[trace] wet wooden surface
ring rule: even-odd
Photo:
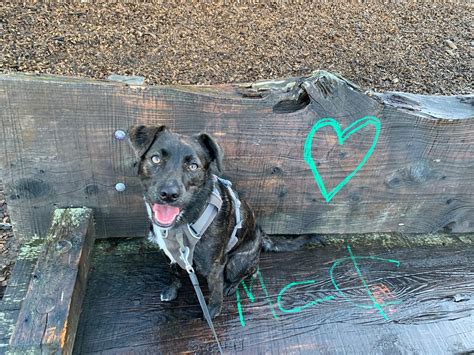
[[[241,318],[236,296],[226,297],[223,314],[214,321],[225,353],[260,354],[351,354],[360,353],[383,354],[441,354],[474,351],[474,264],[472,260],[474,239],[470,235],[468,245],[452,238],[443,246],[366,247],[356,241],[291,253],[263,254],[260,269],[265,291],[259,278],[253,281],[252,303],[243,287],[239,287]],[[166,280],[167,263],[162,255],[145,245],[126,243],[97,245],[75,345],[74,354],[210,353],[216,351],[212,336],[201,316],[201,311],[189,281],[185,283],[178,299],[170,303],[161,302],[158,295]]]
[[[94,231],[92,210],[85,208],[57,209],[49,232],[27,288],[26,294],[21,302],[21,306],[15,326],[9,342],[9,354],[40,353],[45,354],[71,354],[73,346],[86,287],[90,256],[94,243]]]
[[[79,79],[5,75],[0,75],[0,179],[4,181],[6,197],[16,236],[26,239],[47,233],[52,211],[57,207],[86,206],[94,208],[98,238],[145,236],[147,227],[141,189],[136,175],[135,158],[126,142],[113,138],[117,129],[127,130],[132,124],[167,125],[178,133],[193,134],[204,131],[214,136],[222,146],[225,154],[225,174],[254,208],[261,224],[271,234],[396,232],[421,233],[445,230],[456,232],[474,232],[474,120],[472,95],[447,97],[414,95],[399,93],[365,94],[352,84],[330,73],[320,72],[309,77],[262,83],[241,87],[234,85],[207,87],[148,87]],[[354,134],[341,132],[364,116],[376,116],[381,122],[380,134],[372,154],[358,172],[328,203],[323,197],[303,153],[306,138],[316,123],[325,118],[334,118],[340,126],[339,135],[329,126],[320,129],[313,138],[311,148],[312,158],[328,191],[335,187],[357,168],[368,152],[376,135],[375,125],[369,125]],[[126,190],[118,193],[114,187],[119,182],[126,183]],[[337,142],[345,135],[344,144]]]

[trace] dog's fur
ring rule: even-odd
[[[138,173],[145,190],[144,194],[146,203],[179,207],[180,211],[170,228],[193,222],[200,216],[206,206],[213,187],[213,174],[220,175],[223,156],[221,149],[209,135],[203,133],[195,136],[186,136],[173,133],[164,126],[135,126],[130,128],[128,134],[130,143],[138,159]],[[252,210],[245,201],[241,199],[241,212],[243,223],[237,234],[238,242],[230,252],[225,252],[229,240],[235,225],[235,213],[232,201],[228,191],[221,183],[216,182],[224,204],[210,226],[197,244],[194,253],[194,268],[201,275],[206,278],[210,294],[208,303],[211,316],[215,317],[220,313],[224,294],[230,294],[242,279],[256,271],[262,246],[263,232],[257,224]],[[161,292],[161,300],[166,301],[174,300],[181,285],[180,276],[182,272],[179,266],[173,263],[171,283]],[[173,198],[168,197],[163,191],[173,191]],[[195,171],[190,169],[190,164],[198,164]]]

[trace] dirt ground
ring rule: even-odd
[[[0,7],[0,72],[23,72],[101,78],[114,74],[143,76],[147,84],[206,84],[248,82],[264,79],[306,75],[317,69],[324,69],[338,73],[365,88],[380,91],[396,90],[416,93],[449,95],[473,93],[472,60],[474,54],[474,43],[472,35],[473,6],[466,1],[436,3],[431,1],[396,1],[388,3],[372,2],[365,4],[354,2],[271,2],[243,1],[232,4],[208,1],[199,5],[180,2],[162,2],[158,4],[95,4],[82,0],[80,4],[17,2],[1,2]],[[0,188],[0,298],[6,284],[17,250]]]

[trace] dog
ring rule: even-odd
[[[226,180],[221,179],[223,154],[221,148],[212,137],[205,133],[189,136],[173,133],[165,126],[151,126],[137,125],[128,129],[128,138],[138,160],[138,174],[144,189],[144,197],[151,223],[150,239],[160,245],[171,261],[171,281],[162,291],[160,297],[162,301],[171,301],[175,299],[181,286],[182,269],[177,264],[176,256],[167,249],[165,242],[173,242],[173,233],[187,228],[202,216],[213,197],[220,194],[221,205],[210,224],[195,245],[192,263],[197,273],[206,279],[210,294],[208,303],[209,313],[213,319],[221,312],[224,295],[232,294],[243,279],[255,273],[257,269],[265,233],[257,223],[252,209],[243,199],[238,199],[237,194]]]

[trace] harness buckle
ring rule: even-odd
[[[188,229],[190,233],[194,238],[199,239],[200,237],[198,233],[193,227],[191,224],[187,224]]]

